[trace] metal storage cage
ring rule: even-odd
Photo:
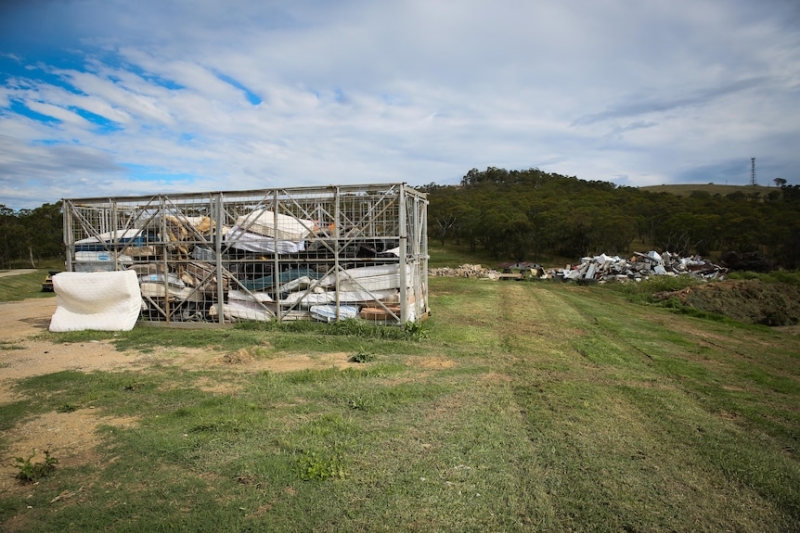
[[[141,320],[170,323],[193,322],[219,324],[244,320],[277,321],[312,319],[330,322],[348,318],[397,325],[423,320],[428,314],[427,196],[404,184],[384,184],[272,189],[248,191],[64,200],[64,238],[67,250],[66,271],[87,272],[131,269],[138,273],[143,300]]]

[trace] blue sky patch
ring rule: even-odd
[[[41,61],[32,62],[21,58],[17,60],[6,55],[0,54],[0,83],[7,85],[12,79],[16,81],[15,86],[30,87],[35,87],[43,84],[47,84],[62,88],[74,94],[84,94],[66,80],[62,75],[53,73],[52,70],[84,70],[83,64],[69,59],[69,55],[58,56],[63,60],[56,63],[50,63],[46,70]]]
[[[182,85],[173,80],[168,79],[149,72],[145,70],[138,65],[126,62],[120,62],[116,56],[114,58],[110,58],[107,62],[108,63],[128,71],[155,85],[171,90],[181,90],[186,88]]]
[[[260,97],[254,93],[244,85],[233,78],[222,73],[216,72],[215,74],[219,79],[240,90],[244,92],[245,96],[249,103],[255,106],[259,105],[263,101]]]
[[[95,131],[102,133],[109,133],[122,130],[123,128],[120,124],[111,120],[76,106],[70,106],[68,109],[92,123],[96,126]]]
[[[33,140],[30,144],[34,146],[53,146],[63,144],[66,142],[60,140],[52,139],[40,139],[38,140]]]
[[[54,117],[36,112],[30,109],[20,101],[12,99],[10,108],[12,112],[46,124],[61,124],[63,121]]]

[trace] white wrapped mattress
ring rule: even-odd
[[[340,304],[344,303],[349,304],[361,304],[379,301],[386,303],[394,303],[399,301],[399,294],[397,290],[393,289],[383,290],[368,291],[364,290],[358,291],[339,291],[338,295]],[[295,292],[289,294],[279,302],[283,305],[293,305],[298,304],[305,307],[313,305],[322,305],[335,303],[337,294],[334,290],[320,293],[310,292],[306,293],[302,292]]]
[[[354,268],[340,271],[339,276],[340,284],[338,288],[342,291],[356,291],[367,290],[371,291],[391,289],[400,287],[400,277],[399,264],[386,264],[380,265]],[[336,273],[330,273],[320,280],[320,285],[324,287],[334,287],[336,282]],[[413,270],[407,265],[406,269],[407,275],[406,280],[409,287],[413,285]]]
[[[237,218],[236,225],[247,232],[259,234],[263,236],[273,237],[280,240],[291,241],[299,241],[304,239],[316,228],[316,223],[311,220],[305,220],[263,209],[248,214]]]
[[[83,273],[79,272],[63,272],[53,277],[53,285],[57,298],[57,308],[51,320],[49,330],[55,332],[80,331],[84,330],[127,331],[133,329],[141,310],[142,300],[136,271],[115,271],[111,272]]]
[[[286,254],[297,253],[305,249],[305,241],[278,240],[255,232],[244,231],[241,226],[236,225],[224,237],[225,242],[230,244],[233,248],[244,251],[259,253],[269,253]]]
[[[273,319],[274,315],[271,311],[266,309],[260,304],[255,302],[237,301],[232,301],[224,305],[224,318],[228,320],[232,318],[261,321],[269,321]],[[208,312],[211,317],[218,317],[219,311],[219,303],[211,305]]]

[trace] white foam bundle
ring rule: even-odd
[[[84,272],[63,272],[53,276],[53,285],[57,298],[57,308],[51,320],[49,330],[55,332],[79,331],[86,330],[119,331],[129,331],[133,328],[141,312],[142,299],[136,271],[123,271],[83,273]]]

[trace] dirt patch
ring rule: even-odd
[[[41,299],[30,299],[17,302],[10,302],[0,303],[0,339],[7,341],[12,341],[16,339],[21,339],[48,329],[51,318],[56,308],[56,298],[43,298]]]
[[[765,283],[759,280],[726,280],[687,288],[677,291],[669,291],[656,294],[655,298],[661,301],[676,298],[683,305],[707,312],[723,315],[743,323],[762,324],[773,326],[792,326],[800,324],[800,287],[781,283]]]
[[[202,349],[156,347],[146,353],[136,351],[119,352],[110,340],[73,343],[54,343],[38,338],[47,330],[56,306],[56,299],[32,299],[18,302],[0,303],[0,403],[7,403],[23,399],[10,391],[10,386],[19,379],[69,370],[87,372],[145,369],[154,364],[180,365],[189,368],[205,368],[224,365],[231,370],[244,373],[263,371],[284,372],[335,367],[341,369],[358,365],[348,361],[351,354],[343,352],[325,354],[299,355],[262,359],[247,351],[228,354],[227,360],[214,350]],[[96,449],[100,441],[95,431],[100,424],[125,427],[136,424],[137,420],[107,417],[98,409],[82,409],[69,413],[49,413],[22,423],[6,431],[3,436],[8,445],[0,457],[0,495],[25,492],[33,489],[16,481],[15,457],[28,458],[35,448],[39,453],[32,461],[42,462],[44,449],[59,461],[58,468],[98,463],[100,459]],[[202,390],[224,394],[236,394],[236,382],[213,382],[209,380],[197,384]]]
[[[7,403],[18,399],[8,390],[10,382],[29,377],[67,370],[89,371],[100,370],[108,371],[131,367],[150,356],[137,353],[122,353],[116,350],[110,341],[95,341],[76,343],[53,343],[35,338],[48,330],[51,316],[55,311],[57,301],[53,298],[49,299],[32,299],[8,303],[0,303],[0,397],[0,403]]]
[[[252,364],[247,366],[248,371],[256,370],[260,371],[267,370],[273,372],[288,372],[309,369],[321,369],[335,367],[340,369],[358,367],[360,364],[350,362],[349,359],[352,354],[344,352],[308,355],[293,355],[285,357],[256,361]]]
[[[101,442],[96,432],[98,425],[108,425],[124,428],[132,427],[139,423],[137,419],[104,416],[100,410],[90,409],[82,409],[73,412],[65,413],[50,412],[30,420],[5,432],[4,437],[9,443],[9,447],[4,450],[0,464],[0,495],[25,492],[30,490],[30,485],[21,484],[15,477],[19,470],[14,466],[16,457],[28,458],[35,449],[37,453],[31,462],[42,462],[44,458],[43,452],[48,449],[51,455],[59,461],[57,467],[74,467],[89,464],[97,464],[100,460],[95,448]]]

